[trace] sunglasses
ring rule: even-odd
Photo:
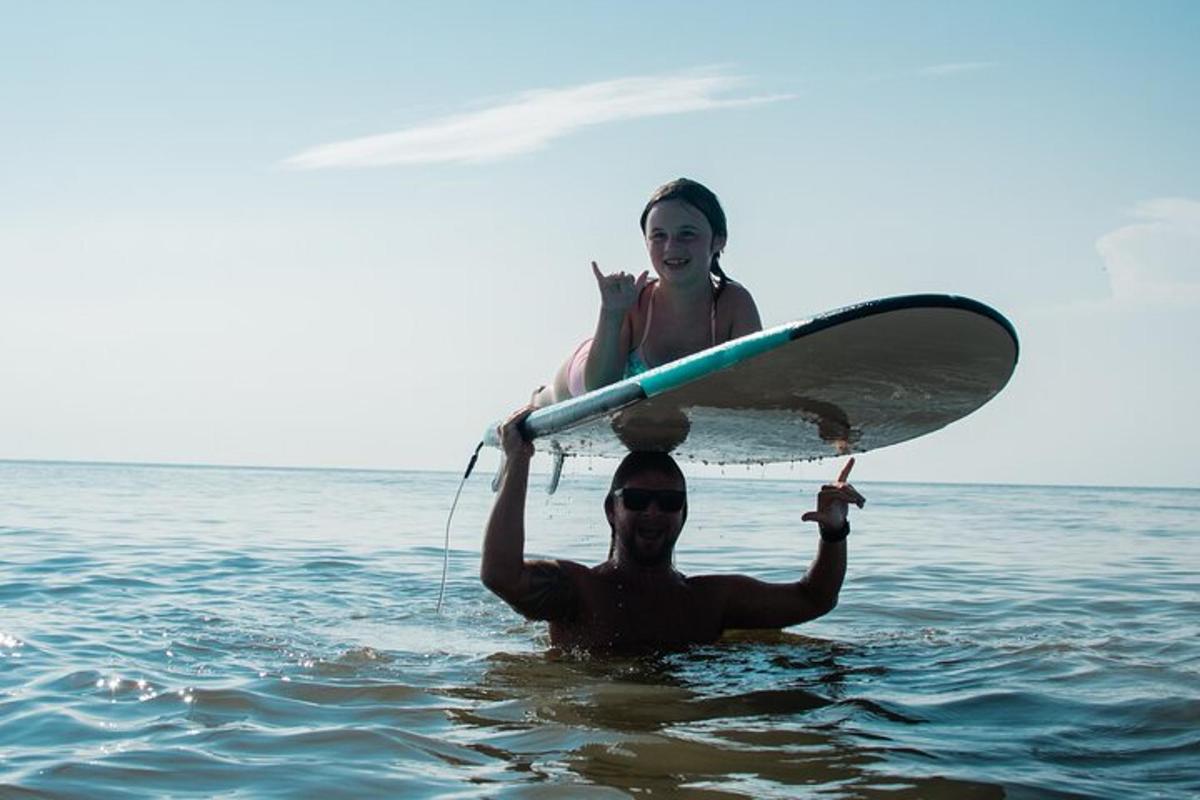
[[[686,493],[681,490],[654,490],[628,487],[616,490],[611,494],[621,500],[627,510],[637,512],[647,509],[651,502],[655,503],[660,511],[668,513],[678,512],[683,508],[686,498]]]

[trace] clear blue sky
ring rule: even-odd
[[[597,302],[588,264],[640,270],[647,264],[636,221],[650,190],[679,174],[703,180],[721,196],[731,221],[725,267],[754,293],[768,325],[874,297],[925,290],[965,294],[995,305],[1017,325],[1024,350],[1013,384],[976,415],[935,435],[863,458],[861,478],[1200,486],[1197,347],[1200,343],[1200,5],[1193,3],[392,3],[0,3],[0,457],[458,469],[487,422],[521,402],[593,326]]]

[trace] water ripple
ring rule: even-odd
[[[492,497],[484,481],[467,485],[456,522],[445,613],[432,613],[441,564],[440,529],[457,475],[19,464],[0,462],[0,483],[17,501],[0,504],[0,603],[0,797],[154,798],[168,796],[654,797],[1185,798],[1200,794],[1193,765],[1200,753],[1200,643],[1196,638],[1200,493],[1187,491],[877,485],[850,542],[850,570],[840,606],[832,615],[790,632],[738,632],[710,647],[622,660],[548,651],[545,626],[522,621],[477,582],[479,532]],[[769,580],[795,580],[811,556],[813,538],[794,521],[812,487],[758,480],[696,481],[678,563],[688,572],[743,570]],[[602,558],[608,531],[598,513],[606,481],[598,474],[573,476],[557,496],[530,501],[528,532],[530,551],[590,561]],[[1147,502],[1157,508],[1154,528],[1140,524]]]

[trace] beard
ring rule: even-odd
[[[624,552],[632,558],[639,566],[652,567],[671,563],[675,544],[679,534],[663,530],[654,532],[649,536],[640,536],[636,530],[627,530],[618,534]]]

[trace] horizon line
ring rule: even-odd
[[[155,469],[187,469],[276,472],[282,471],[299,472],[408,473],[426,473],[456,475],[461,471],[457,469],[387,467],[320,466],[304,465],[222,464],[192,462],[121,461],[82,459],[42,459],[0,458],[0,466],[16,464],[39,465],[114,467],[135,467]],[[1200,491],[1200,486],[1066,483],[1019,483],[1003,481],[913,481],[879,479],[864,481],[860,483],[924,486],[966,486],[979,487],[1101,489],[1145,491],[1151,490]],[[793,478],[748,476],[700,475],[691,477],[695,479],[735,480],[784,483],[807,482],[821,482],[821,478]],[[707,468],[718,467],[732,468],[761,466],[756,464],[729,463],[699,465]],[[531,475],[551,475],[550,471],[531,470]],[[680,462],[683,467],[698,465],[694,462],[685,460]],[[593,457],[607,459],[607,455]]]

